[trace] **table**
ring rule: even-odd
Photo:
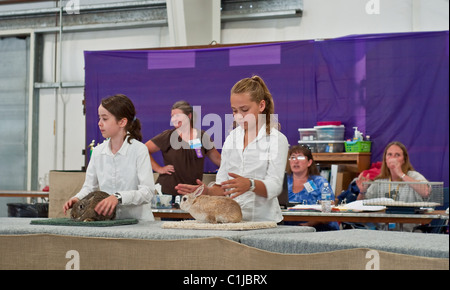
[[[39,197],[44,198],[48,198],[49,196],[49,192],[39,191],[22,191],[4,190],[0,190],[0,197],[30,197],[35,198]]]
[[[358,212],[338,213],[340,212],[332,213],[310,212],[301,212],[283,211],[284,221],[314,221],[329,222],[333,221],[342,222],[367,223],[397,223],[401,224],[406,223],[425,224],[429,223],[434,219],[441,219],[441,212],[435,212],[424,214],[387,214],[383,212]]]
[[[426,224],[430,223],[434,219],[448,219],[448,215],[443,211],[436,211],[424,214],[387,214],[381,211],[379,212],[359,212],[335,213],[307,212],[289,211],[283,210],[282,213],[284,221],[314,221],[329,222],[333,221],[342,222],[369,223],[396,223],[401,224],[405,223]],[[190,214],[180,209],[153,209],[153,216],[160,218],[166,218],[189,219],[193,217]]]
[[[84,270],[118,270],[122,269],[135,270],[141,269],[176,270],[301,270],[349,269],[362,270],[367,268],[368,254],[377,251],[377,260],[381,261],[380,269],[397,269],[401,270],[416,269],[448,269],[449,235],[407,233],[403,232],[356,230],[314,232],[306,227],[280,225],[275,228],[243,231],[202,230],[184,229],[162,229],[163,221],[142,221],[137,224],[112,227],[74,227],[35,225],[30,224],[32,218],[0,218],[0,269],[63,269],[78,268]]]

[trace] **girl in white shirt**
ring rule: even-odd
[[[203,194],[216,195],[229,195],[237,201],[241,207],[244,221],[272,221],[279,222],[283,219],[277,197],[281,193],[286,164],[289,144],[286,137],[277,130],[278,122],[273,120],[274,112],[274,105],[272,97],[263,80],[256,75],[251,78],[243,79],[235,84],[231,91],[230,101],[235,121],[239,126],[234,129],[226,139],[223,146],[221,164],[216,177],[216,184],[210,187],[205,187]],[[180,194],[186,194],[192,192],[198,186],[194,185],[179,184],[176,188]],[[197,180],[198,185],[203,183]]]
[[[135,107],[128,97],[119,94],[102,100],[101,104],[98,109],[99,119],[99,127],[103,137],[108,139],[94,149],[87,169],[85,182],[80,192],[66,202],[63,207],[64,213],[78,201],[93,191],[100,190],[107,192],[110,196],[102,201],[94,208],[97,214],[110,215],[117,206],[116,219],[135,218],[142,220],[154,220],[151,208],[150,202],[154,192],[154,182],[150,159],[147,147],[142,143],[141,127],[140,121],[136,117]]]

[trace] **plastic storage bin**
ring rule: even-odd
[[[344,146],[345,141],[333,140],[330,140],[326,141],[317,141],[317,153],[339,153],[344,152],[344,150],[345,144]]]
[[[344,145],[345,141],[335,140],[318,140],[316,141],[298,141],[299,144],[302,145],[308,146],[312,153],[337,153],[344,152]]]
[[[23,203],[9,203],[7,204],[8,208],[8,217],[48,217],[48,213],[49,205],[48,203],[37,203],[33,204]]]
[[[317,130],[312,128],[300,128],[298,129],[300,136],[300,141],[306,141],[317,140]]]
[[[343,125],[338,126],[334,125],[329,125],[325,126],[315,126],[314,129],[316,129],[317,133],[317,139],[320,140],[334,140],[339,141],[344,140],[345,126]]]
[[[370,152],[371,150],[371,141],[348,141],[346,142],[345,143],[345,151],[348,152]]]
[[[317,143],[316,145],[315,141],[298,141],[299,144],[305,146],[306,146],[310,149],[311,153],[316,153],[317,151]]]

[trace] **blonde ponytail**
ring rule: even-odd
[[[251,96],[251,101],[255,102],[259,104],[263,99],[265,102],[265,108],[262,113],[266,115],[266,133],[270,134],[271,127],[278,127],[278,121],[274,117],[274,103],[273,98],[270,92],[262,78],[256,75],[255,75],[250,78],[246,78],[239,81],[235,84],[231,90],[231,94],[238,94],[247,93]]]

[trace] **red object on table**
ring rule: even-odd
[[[320,121],[322,122],[317,122],[317,126],[326,126],[331,125],[340,126],[342,124],[341,121]]]

